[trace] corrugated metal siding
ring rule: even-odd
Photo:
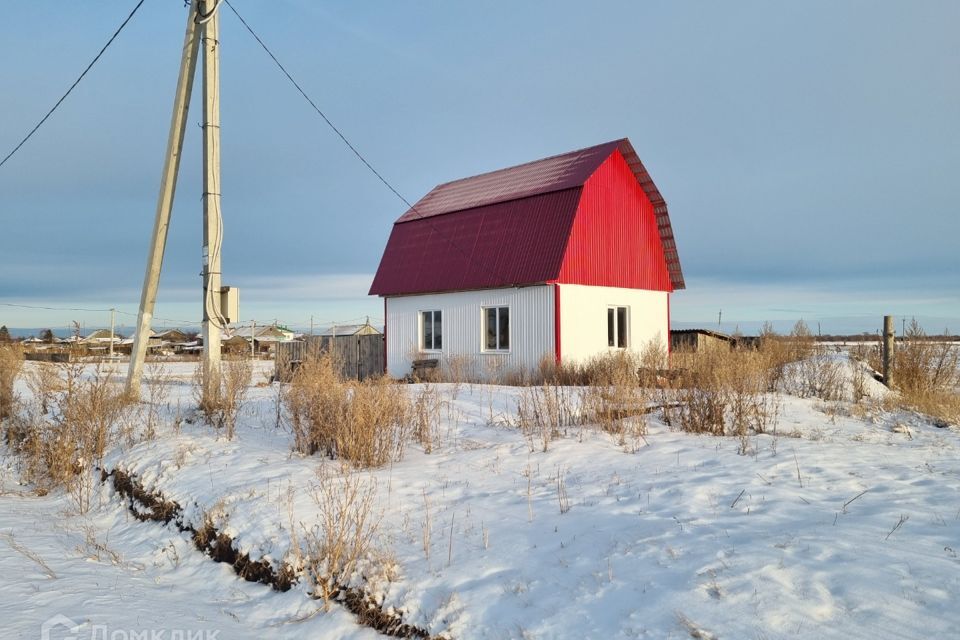
[[[555,279],[560,270],[563,254],[580,198],[580,188],[576,188],[475,208],[451,215],[395,224],[370,291],[374,295],[407,294],[475,289],[537,283]]]
[[[665,258],[673,289],[678,290],[686,288],[670,220],[667,204],[628,139],[621,139],[619,143],[619,149],[641,187],[653,206],[658,230],[664,249]]]
[[[410,373],[412,362],[419,353],[418,315],[420,311],[439,310],[443,312],[443,348],[439,356],[431,352],[423,357],[440,357],[442,367],[454,364],[479,377],[502,372],[529,370],[537,367],[544,356],[552,358],[554,346],[554,318],[553,286],[533,286],[519,288],[497,289],[387,298],[386,322],[389,333],[387,344],[388,374],[398,378]],[[511,317],[511,349],[509,354],[482,353],[482,333],[481,310],[484,306],[509,306]]]
[[[580,203],[558,280],[562,283],[666,291],[672,291],[671,275],[667,266],[653,205],[622,155],[618,152],[612,154],[585,183]]]

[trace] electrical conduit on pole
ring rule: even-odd
[[[219,55],[219,23],[218,0],[201,0],[200,5],[203,29],[202,41],[203,49],[203,160],[204,169],[203,192],[203,321],[202,325],[203,347],[203,404],[208,405],[216,401],[220,386],[221,336],[224,320],[220,311],[222,224],[221,216],[220,169]]]

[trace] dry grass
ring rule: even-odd
[[[931,416],[939,420],[956,424],[960,422],[960,348],[953,344],[928,340],[921,326],[914,320],[907,327],[904,339],[897,343],[893,361],[892,372],[893,385],[900,391],[899,403],[903,406]]]
[[[149,440],[154,438],[160,421],[162,410],[169,396],[170,390],[169,377],[165,372],[163,365],[159,363],[147,363],[144,381],[146,391],[145,398],[146,405],[143,417],[144,429],[144,437]]]
[[[15,413],[16,398],[14,390],[14,383],[21,372],[24,360],[22,350],[16,345],[0,345],[0,422],[11,416]]]
[[[113,372],[98,365],[88,372],[83,364],[60,364],[57,377],[44,376],[36,381],[43,399],[35,398],[13,421],[7,431],[8,442],[17,454],[24,479],[35,486],[41,494],[64,487],[73,497],[80,512],[86,512],[90,506],[94,470],[100,467],[105,451],[120,438],[126,425],[130,407],[120,386],[115,382]]]
[[[194,377],[194,393],[198,407],[207,423],[224,432],[228,440],[232,439],[235,433],[236,421],[246,399],[246,396],[252,382],[252,363],[247,357],[232,357],[223,361],[216,381],[212,381],[209,388],[205,390],[205,382],[203,378],[203,363],[198,364]]]
[[[294,437],[294,449],[307,455],[321,451],[332,458],[345,460],[362,467],[376,467],[401,458],[406,440],[410,437],[411,407],[404,389],[384,378],[370,379],[363,382],[343,381],[332,357],[322,354],[301,364],[286,390],[284,404]],[[421,411],[416,420],[428,420],[431,414],[425,399]],[[429,426],[417,424],[418,436],[431,438]]]
[[[741,453],[746,453],[748,448],[747,438],[750,434],[775,431],[780,408],[775,396],[767,392],[773,376],[781,377],[782,371],[777,363],[783,347],[775,342],[776,358],[761,350],[709,350],[700,353],[678,352],[674,353],[674,364],[684,371],[675,393],[676,404],[663,410],[668,423],[685,431],[715,435],[733,435],[741,438]]]
[[[583,424],[583,415],[579,408],[579,392],[569,387],[549,384],[522,389],[517,404],[517,415],[516,424],[527,441],[531,452],[539,449],[546,453],[551,441],[565,433],[567,428]]]
[[[326,606],[338,596],[343,588],[349,585],[353,576],[362,563],[376,554],[375,544],[381,516],[374,512],[376,493],[376,483],[345,467],[335,473],[323,465],[318,472],[319,483],[314,485],[312,495],[321,513],[320,522],[309,529],[305,527],[302,542],[297,543],[298,548],[302,547],[304,569],[313,586],[313,596],[324,600]]]

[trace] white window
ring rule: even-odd
[[[627,348],[629,345],[629,308],[622,306],[612,306],[607,308],[607,323],[608,347],[613,348]]]
[[[421,329],[421,335],[420,348],[425,351],[437,351],[442,349],[442,313],[440,310],[420,311]]]
[[[510,347],[509,327],[509,307],[485,307],[482,309],[483,315],[483,343],[485,351],[508,351]]]

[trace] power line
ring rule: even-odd
[[[125,27],[143,4],[145,0],[140,0],[127,17],[120,25],[99,52],[62,96],[46,114],[33,128],[0,163],[0,168],[22,147],[56,110],[96,63]]]
[[[350,150],[384,185],[420,219],[425,220],[434,232],[446,239],[449,244],[463,254],[468,260],[472,260],[471,254],[461,247],[447,234],[441,231],[428,216],[422,214],[378,171],[372,165],[334,124],[309,96],[288,71],[265,43],[238,12],[229,0],[223,0],[233,13],[286,77],[303,97]],[[499,278],[499,274],[482,266],[495,280]]]
[[[37,310],[60,311],[69,311],[95,313],[108,313],[112,311],[125,316],[137,317],[138,314],[114,308],[77,308],[30,305],[0,302],[0,306]],[[197,325],[201,322],[172,319],[167,318],[153,317],[153,320],[164,322],[177,323],[187,325]]]

